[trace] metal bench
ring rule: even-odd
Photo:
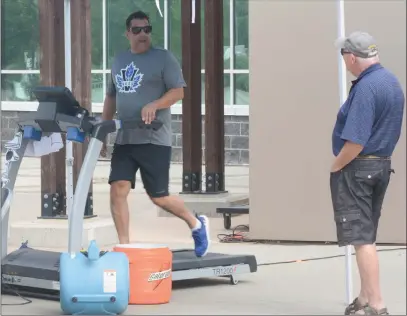
[[[232,215],[236,215],[249,214],[249,205],[242,205],[238,206],[234,206],[217,208],[216,211],[219,214],[223,214],[224,224],[224,228],[226,229],[230,229],[231,227],[231,219]]]

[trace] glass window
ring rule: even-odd
[[[1,0],[1,42],[1,70],[38,70],[40,63],[39,40],[39,16],[37,0]]]
[[[125,35],[126,29],[125,23],[128,16],[133,12],[141,10],[148,14],[150,18],[150,22],[153,27],[152,38],[152,44],[159,47],[164,47],[164,20],[159,13],[154,0],[107,0],[107,47],[108,51],[107,53],[108,63],[107,67],[110,69],[114,56],[119,52],[129,48],[128,40]],[[164,0],[160,0],[162,12],[164,9]]]
[[[103,74],[92,74],[91,77],[91,97],[92,103],[103,103],[104,97],[103,77]]]
[[[3,74],[1,78],[2,86],[2,101],[35,101],[35,97],[31,93],[31,88],[39,84],[39,74],[26,73],[18,75],[19,71],[32,70],[36,71],[40,69],[39,23],[38,0],[1,0],[1,42],[2,46],[1,63],[1,70],[15,70],[17,74]],[[98,73],[92,73],[92,103],[103,103],[105,89],[103,85],[107,83],[106,77],[110,78],[106,71],[111,68],[111,63],[114,57],[118,52],[128,49],[129,44],[125,34],[125,20],[131,12],[142,10],[148,14],[153,27],[152,40],[154,46],[165,47],[164,18],[160,16],[154,0],[89,0],[91,4],[92,66],[92,70]],[[248,0],[223,0],[223,53],[225,74],[224,81],[225,105],[249,105],[249,67]],[[164,14],[166,2],[168,11],[168,48],[182,64],[182,32],[181,9],[181,0],[159,0]],[[205,70],[205,0],[201,0],[200,13],[201,17],[202,55],[202,69]],[[202,104],[205,100],[205,74],[202,74]],[[234,10],[233,27],[233,38],[231,38],[230,9]],[[106,65],[104,65],[103,55],[104,41],[106,45]],[[103,2],[106,1],[106,14],[103,18]],[[103,28],[104,22],[106,27],[106,39],[103,38]],[[233,64],[230,57],[234,53]],[[241,70],[235,74],[234,69]],[[233,84],[231,89],[231,79]]]
[[[235,51],[234,66],[235,69],[249,69],[249,33],[248,10],[248,0],[233,0],[234,2],[234,40]]]
[[[111,77],[111,73],[109,72],[110,73],[106,73],[105,76],[105,88],[104,92],[105,91],[104,93],[106,93],[107,90],[110,82],[112,78]]]
[[[229,74],[224,74],[223,81],[224,79],[224,105],[227,106],[231,105],[233,104],[231,99],[232,95],[231,90],[231,75]]]
[[[234,103],[237,105],[249,105],[249,99],[250,101],[249,94],[249,76],[248,72],[243,74],[235,74],[233,75],[234,79]]]
[[[204,8],[204,1],[205,0],[201,1],[201,9],[200,7],[201,13],[201,68],[204,69],[205,67],[205,44],[204,46],[205,40],[205,22],[204,17],[205,19]]]
[[[230,74],[224,74],[223,81],[224,79],[224,105],[229,105],[231,104],[230,97],[231,99],[230,86]],[[205,104],[205,81],[206,77],[205,74],[203,74],[201,75],[202,81],[202,96],[201,94],[202,100],[202,104]]]
[[[2,74],[1,79],[1,92],[2,101],[18,101],[22,102],[33,101],[37,101],[31,90],[39,85],[40,85],[40,74]]]
[[[174,54],[182,65],[182,31],[181,8],[181,0],[168,0],[168,6],[169,10],[168,15],[168,30],[169,44],[168,49]],[[202,43],[201,48],[201,64],[202,70],[204,67],[204,52],[205,48],[203,44],[204,42],[204,4],[201,0],[201,17],[201,39]]]
[[[168,16],[169,44],[168,49],[171,51],[182,65],[182,37],[181,4],[180,0],[168,0]]]
[[[202,73],[201,76],[201,103],[204,104],[205,104],[205,73]]]
[[[230,0],[223,0],[223,31],[224,53],[224,69],[231,69],[231,63],[230,56],[231,52],[230,31]]]
[[[91,38],[92,45],[91,43],[92,55],[92,69],[96,69],[98,70],[103,69],[103,7],[102,9],[103,0],[91,0],[91,32],[92,40]]]
[[[168,26],[169,34],[169,49],[178,59],[182,64],[182,31],[181,8],[181,0],[169,0],[169,28]],[[230,69],[230,57],[229,53],[230,47],[230,0],[223,0],[223,13],[224,19],[223,23],[224,59],[224,69]],[[202,69],[205,68],[205,20],[205,6],[204,8],[205,2],[201,0],[201,42],[202,40],[201,49],[201,61]]]

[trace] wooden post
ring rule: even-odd
[[[38,0],[39,10],[40,32],[41,64],[40,69],[41,84],[45,86],[64,86],[65,80],[64,47],[64,2],[52,0]],[[41,157],[41,218],[48,218],[65,217],[66,212],[65,165],[65,147],[58,152]]]
[[[225,191],[224,174],[224,106],[223,53],[223,1],[215,0],[205,0],[205,84],[205,139],[206,193],[219,193]]]
[[[192,23],[192,1],[184,0],[181,3],[182,29],[182,64],[183,74],[187,84],[182,105],[182,139],[183,161],[183,174],[182,189],[183,193],[188,193],[201,192],[202,188],[202,129],[201,100],[201,23],[200,14],[201,0],[196,0],[196,6],[195,23]]]
[[[71,3],[71,41],[72,86],[72,93],[78,101],[80,105],[92,113],[91,86],[91,25],[90,0],[85,0],[77,1],[73,0]],[[73,186],[75,191],[78,177],[86,152],[88,144],[87,139],[83,144],[73,143]],[[93,217],[93,209],[92,196],[93,186],[91,181],[88,198],[85,210],[85,217]]]

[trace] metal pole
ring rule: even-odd
[[[71,68],[71,0],[64,0],[64,36],[65,58],[65,85],[68,89],[72,90]],[[72,211],[74,190],[73,189],[73,145],[71,141],[66,140],[66,211],[68,218],[68,223]]]
[[[352,253],[351,246],[346,246],[345,251],[345,259],[346,281],[346,301],[349,305],[353,300],[353,296],[352,267]],[[346,68],[345,64],[341,55],[338,51],[338,65],[339,81],[340,103],[341,107],[346,100],[347,96]],[[344,0],[337,0],[337,13],[338,33],[338,37],[345,37],[345,27],[344,4]]]
[[[0,259],[0,298],[2,297],[1,282],[2,272],[1,268],[2,262],[1,262],[3,258],[1,256]],[[1,115],[2,99],[1,78],[1,72],[0,74],[0,117]],[[3,220],[1,215],[0,220],[0,236],[4,236],[2,235],[3,233],[2,228],[3,224],[2,222]],[[0,0],[0,19],[1,21],[2,13],[2,0]],[[2,48],[1,45],[1,40],[0,43],[0,60],[2,60],[1,57]],[[2,195],[2,190],[0,190],[0,200],[1,202],[3,198]],[[0,34],[2,34],[2,32],[1,27],[2,23],[0,23]],[[0,166],[2,166],[2,161],[3,157],[1,157],[0,162]],[[1,127],[0,129],[0,145],[1,143]],[[0,249],[0,254],[2,254],[4,249]],[[2,247],[3,243],[4,242],[0,242],[0,247]],[[6,245],[8,241],[8,236],[5,238],[7,238]],[[1,172],[3,170],[0,170],[0,174]],[[1,121],[0,124],[1,126]]]

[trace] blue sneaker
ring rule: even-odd
[[[197,219],[201,222],[202,225],[201,228],[192,232],[192,236],[194,240],[195,244],[195,253],[197,257],[202,257],[206,255],[208,251],[210,243],[209,232],[209,221],[207,217],[202,215],[198,216],[197,215]]]

